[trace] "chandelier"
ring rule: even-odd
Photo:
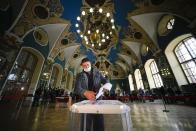
[[[114,24],[114,20],[110,12],[106,12],[101,8],[86,8],[88,9],[84,9],[81,13],[81,14],[82,15],[77,17],[77,22],[75,25],[76,29],[77,27],[77,32],[81,38],[82,40],[82,42],[86,47],[96,49],[103,50],[107,48],[111,45],[113,40],[115,39],[114,36],[116,36],[116,28]]]

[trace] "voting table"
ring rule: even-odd
[[[70,113],[71,111],[70,118],[70,131],[81,131],[80,118],[78,118],[75,116],[83,114],[84,118],[84,120],[83,131],[86,131],[86,115],[89,114],[103,114],[105,118],[107,115],[104,114],[112,114],[113,116],[117,115],[118,117],[119,115],[121,116],[122,128],[123,131],[132,131],[132,124],[130,114],[130,107],[123,103],[119,101],[115,100],[101,100],[93,101],[86,100],[73,104],[70,108]],[[80,123],[77,123],[78,122]]]

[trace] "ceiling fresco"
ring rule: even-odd
[[[125,65],[124,64],[126,63],[119,64],[118,59],[120,59],[119,55],[121,50],[122,42],[121,40],[125,38],[125,31],[128,26],[130,26],[129,21],[127,18],[128,13],[135,9],[136,8],[134,4],[129,0],[125,0],[121,1],[117,0],[79,0],[72,2],[74,1],[65,2],[67,1],[61,1],[62,4],[64,9],[63,15],[61,16],[62,18],[70,20],[71,24],[70,31],[71,32],[75,34],[77,38],[77,43],[80,44],[80,48],[83,53],[100,69],[100,65],[104,65],[105,68],[102,67],[101,70],[112,68],[114,68],[117,66],[121,66],[118,68],[123,68],[123,70],[129,66],[130,65],[130,61],[126,62],[129,64]],[[82,39],[80,35],[82,31],[79,33],[76,31],[80,29],[79,27],[76,27],[76,24],[81,23],[86,23],[82,20],[84,16],[82,11],[85,11],[85,15],[87,20],[88,11],[92,8],[93,9],[93,13],[95,14],[97,8],[99,14],[98,14],[100,17],[101,13],[99,11],[100,8],[104,10],[102,14],[104,18],[104,11],[107,12],[106,14],[105,12],[105,18],[107,14],[108,12],[110,16],[114,21],[113,21],[115,28],[113,32],[113,38],[111,38],[108,42],[106,37],[106,42],[104,43],[99,47],[98,43],[97,42],[97,46],[92,47],[92,45],[88,44],[88,46],[85,42],[84,38],[84,34],[83,32]],[[108,29],[104,32],[105,37],[112,29],[108,30],[113,26],[109,27],[111,23],[110,22],[106,23],[107,21],[105,23],[100,19],[95,19],[96,16],[94,16],[92,22],[87,23],[90,24],[103,24],[106,26],[102,28]],[[78,15],[81,19],[79,23],[77,19]],[[100,31],[101,27],[96,26]],[[93,25],[87,25],[92,27],[91,28],[92,31]],[[94,33],[92,32],[88,32],[92,34]],[[89,38],[92,39],[91,35]],[[110,64],[105,64],[105,63],[109,63]],[[102,37],[101,34],[100,37]],[[138,46],[140,45],[139,43]]]
[[[45,53],[48,60],[53,61],[58,58],[66,64],[63,64],[64,68],[69,69],[75,74],[80,70],[80,62],[84,57],[88,57],[92,61],[93,65],[100,69],[105,75],[109,75],[112,78],[117,78],[126,77],[135,70],[135,68],[144,66],[143,57],[149,54],[155,54],[161,50],[158,41],[158,35],[164,36],[171,31],[166,28],[168,20],[172,19],[176,16],[181,16],[187,23],[191,23],[196,16],[194,6],[196,5],[194,0],[185,1],[183,0],[106,0],[74,0],[70,1],[64,0],[33,0],[26,2],[25,0],[21,0],[13,5],[14,2],[1,1],[0,9],[4,11],[8,10],[11,6],[19,8],[13,8],[10,12],[22,12],[17,19],[17,15],[12,16],[14,20],[10,19],[11,27],[2,26],[10,33],[10,37],[17,39],[19,44],[26,40],[28,36],[32,34],[35,41],[39,46],[43,47],[43,52],[48,49]],[[1,20],[6,21],[7,17]]]
[[[94,65],[102,71],[111,75],[111,77],[117,75],[121,74],[126,76],[133,71],[133,66],[141,66],[143,65],[141,57],[145,55],[149,52],[156,52],[160,51],[157,39],[157,25],[159,21],[166,13],[168,8],[177,14],[184,14],[175,7],[173,7],[174,3],[167,0],[76,0],[74,1],[61,1],[64,9],[63,15],[61,17],[65,19],[70,20],[71,25],[69,31],[75,35],[76,41],[80,46],[80,50],[83,57],[86,56],[94,63]],[[103,26],[105,33],[101,31]],[[95,31],[99,28],[99,33]],[[112,30],[112,35],[110,34]]]

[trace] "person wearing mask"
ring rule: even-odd
[[[104,85],[110,86],[110,90],[112,85],[108,82],[108,80],[104,78],[102,74],[99,72],[97,68],[93,68],[91,65],[91,63],[88,58],[84,58],[81,62],[81,65],[83,69],[83,71],[78,74],[77,74],[75,86],[74,91],[74,93],[80,97],[80,101],[85,100],[95,101],[96,99],[96,95],[99,91],[103,84]],[[93,130],[94,131],[104,131],[104,122],[103,115],[97,114],[87,114],[86,121],[86,131],[91,131],[92,128]],[[81,127],[82,131],[83,131],[83,125],[84,116],[82,116],[82,118],[81,123],[82,121]],[[100,97],[97,99],[102,99],[102,97]]]

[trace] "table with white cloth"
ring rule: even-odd
[[[130,107],[127,105],[117,100],[101,100],[93,101],[85,100],[74,104],[70,107],[70,113],[71,111],[70,118],[70,131],[79,131],[81,130],[78,123],[77,123],[78,121],[76,117],[76,115],[81,114],[85,115],[84,116],[84,122],[83,131],[86,131],[86,115],[89,114],[101,114],[105,115],[106,114],[119,115],[121,116],[121,119],[123,131],[133,131],[132,124],[130,113]]]

